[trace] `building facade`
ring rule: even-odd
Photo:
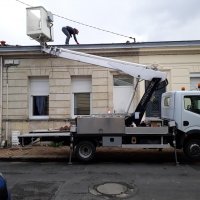
[[[78,115],[86,115],[97,114],[133,112],[135,107],[145,90],[145,81],[140,82],[139,86],[133,101],[128,107],[129,101],[134,89],[135,79],[125,74],[112,70],[101,67],[65,59],[42,53],[40,46],[6,46],[0,48],[0,80],[0,141],[6,140],[10,141],[11,135],[13,131],[18,131],[22,134],[35,130],[59,129],[67,124]],[[181,90],[182,86],[187,90],[193,90],[197,89],[197,85],[200,81],[200,41],[179,41],[177,42],[149,42],[139,43],[109,44],[68,46],[69,49],[86,53],[137,63],[149,65],[167,73],[169,84],[161,93],[158,93],[158,98],[152,99],[146,113],[147,117],[157,109],[154,116],[159,116],[160,112],[159,107],[159,99],[162,92],[173,90]],[[67,46],[59,46],[65,48]]]

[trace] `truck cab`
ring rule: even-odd
[[[163,119],[171,120],[176,122],[177,129],[185,133],[189,132],[193,130],[200,130],[200,124],[199,126],[200,116],[200,91],[176,91],[172,92],[168,92],[163,94],[162,99],[162,106],[161,115]]]
[[[178,142],[177,147],[182,148],[187,156],[192,159],[194,159],[198,157],[200,157],[200,123],[199,125],[200,119],[200,91],[174,91],[172,92],[167,92],[162,95],[161,110],[161,115],[162,119],[169,121],[175,121],[176,125],[176,129],[177,139]]]

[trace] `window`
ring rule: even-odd
[[[190,73],[190,90],[198,90],[198,85],[200,82],[200,73]]]
[[[49,115],[49,83],[48,78],[44,77],[31,77],[30,80],[30,96],[29,117],[32,119],[47,119]]]
[[[199,114],[200,114],[200,97],[198,96],[185,96],[184,99],[184,108],[189,111],[192,112]]]
[[[48,107],[49,97],[47,96],[35,96],[31,97],[33,98],[33,116],[42,116],[42,115],[44,116],[49,114],[48,112],[49,108],[48,110],[49,105]]]
[[[171,97],[166,97],[164,100],[164,106],[169,107],[170,105]]]
[[[90,93],[75,93],[74,96],[74,115],[90,115]]]
[[[113,79],[114,86],[132,86],[133,84],[133,77],[128,75],[115,75],[114,74]]]
[[[91,77],[89,76],[72,76],[72,103],[71,114],[72,118],[77,116],[78,115],[90,115],[91,113]]]
[[[122,75],[113,75],[113,111],[116,113],[124,113],[128,112],[132,113],[133,111],[133,102],[131,97],[132,97],[134,90],[133,85],[133,81],[134,81],[133,77],[129,75],[125,75],[121,74]],[[130,104],[130,108],[129,106]]]

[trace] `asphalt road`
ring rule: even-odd
[[[200,197],[200,162],[190,163],[185,160],[179,154],[180,165],[176,165],[171,153],[161,153],[155,152],[134,154],[134,152],[126,154],[122,153],[120,154],[115,152],[110,154],[102,152],[98,154],[96,159],[93,163],[87,164],[80,163],[75,160],[71,166],[66,162],[0,162],[0,170],[6,178],[9,189],[13,200],[88,200],[115,199],[152,200],[198,200]]]

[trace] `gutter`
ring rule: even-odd
[[[49,44],[48,46],[56,47],[61,48],[65,48],[71,50],[75,50],[79,51],[90,50],[94,51],[95,50],[101,50],[99,51],[105,50],[103,51],[108,50],[113,49],[111,50],[118,49],[132,49],[153,48],[159,48],[166,47],[164,48],[175,47],[199,47],[200,45],[200,40],[188,40],[184,41],[162,41],[146,42],[126,43],[111,43],[91,44],[71,45],[58,45],[52,44],[54,45]],[[14,54],[16,55],[22,53],[28,54],[29,53],[41,54],[41,46],[37,45],[31,46],[22,46],[16,45],[18,46],[7,45],[9,46],[1,46],[0,51],[0,55],[4,55],[8,56],[10,54]]]

